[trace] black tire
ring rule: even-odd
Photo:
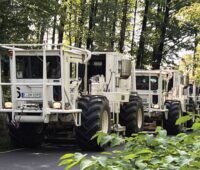
[[[35,123],[20,123],[19,125],[15,126],[14,124],[10,123],[8,125],[9,130],[9,134],[10,138],[12,144],[19,147],[26,147],[30,148],[34,147],[38,147],[42,144],[44,136],[43,131],[44,133],[44,129],[43,124]]]
[[[196,109],[194,101],[191,99],[189,99],[189,105],[187,107],[187,112],[191,112],[196,114],[196,110],[195,107]],[[187,128],[191,128],[194,122],[193,123],[193,119],[190,119],[190,120],[186,122],[186,126]],[[188,113],[187,114],[188,116]]]
[[[104,116],[106,116],[107,122],[106,124],[107,128],[103,130],[106,134],[110,133],[110,112],[109,103],[107,99],[105,97],[101,96],[85,96],[81,98],[80,98],[78,102],[78,108],[82,109],[81,122],[81,126],[75,128],[77,142],[81,149],[84,150],[101,151],[103,150],[105,146],[101,146],[97,144],[97,140],[95,139],[91,140],[91,139],[96,133],[98,131],[102,130],[102,120]]]
[[[122,105],[119,117],[119,122],[121,125],[126,127],[126,136],[130,137],[132,133],[137,133],[143,130],[144,122],[144,115],[142,101],[140,97],[138,96],[130,96],[130,98],[129,102]]]
[[[165,119],[165,115],[164,117],[163,124],[163,128],[166,129],[168,135],[176,135],[181,132],[182,128],[182,125],[176,125],[176,122],[179,117],[182,116],[182,111],[181,107],[180,102],[176,101],[172,101],[164,103],[166,104],[166,108],[168,109],[168,119]]]

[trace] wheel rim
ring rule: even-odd
[[[102,113],[101,126],[101,131],[105,133],[108,133],[109,126],[109,122],[108,113],[106,110]]]
[[[137,124],[138,128],[141,128],[143,123],[143,114],[141,108],[138,110],[137,120]]]

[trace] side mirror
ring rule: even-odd
[[[121,59],[123,60],[119,61],[119,68],[120,78],[125,79],[127,79],[131,74],[132,67],[132,63],[131,60],[125,59]]]

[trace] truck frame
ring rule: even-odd
[[[115,132],[129,136],[133,133],[137,133],[143,129],[143,110],[142,101],[138,95],[130,92],[135,83],[132,80],[134,76],[133,64],[129,58],[124,58],[124,56],[116,53],[92,53],[87,50],[60,44],[0,44],[0,100],[0,113],[7,113],[7,123],[11,140],[14,144],[27,147],[33,147],[38,146],[42,143],[44,139],[63,131],[67,131],[66,138],[76,138],[78,145],[85,150],[102,150],[106,146],[100,146],[97,142],[96,138],[90,139],[95,135],[97,131],[101,131],[105,133]],[[104,59],[99,60],[98,55],[102,55]],[[99,66],[98,72],[92,71]],[[104,70],[103,75],[100,69]],[[100,65],[103,60],[104,65]]]
[[[162,126],[167,130],[168,134],[173,135],[178,134],[182,129],[183,125],[176,125],[176,120],[187,113],[189,111],[187,105],[188,96],[187,95],[187,87],[186,76],[181,73],[177,70],[173,70],[168,68],[167,69],[153,70],[136,70],[136,89],[138,93],[143,99],[145,115],[145,121],[147,125],[150,124]]]

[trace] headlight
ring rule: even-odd
[[[54,102],[53,104],[53,108],[56,109],[61,109],[61,103],[59,102]]]
[[[155,109],[159,109],[159,105],[158,104],[154,104],[153,107]]]
[[[5,104],[4,105],[6,109],[11,109],[12,107],[12,102],[5,102]]]

